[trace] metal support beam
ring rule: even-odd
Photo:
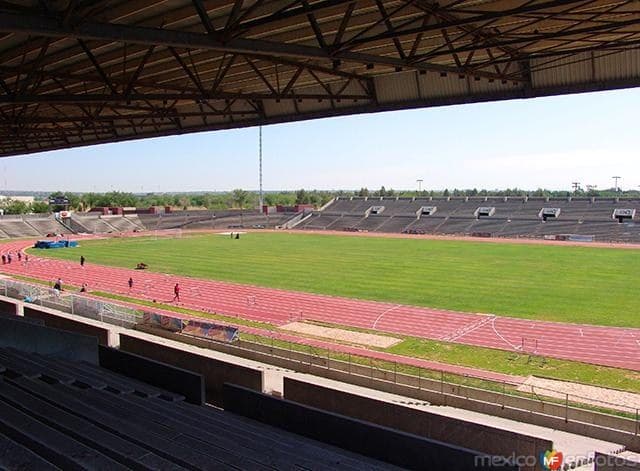
[[[376,64],[399,68],[407,68],[419,70],[458,73],[467,73],[459,68],[422,62],[414,64],[398,58],[346,51],[332,54],[320,48],[289,43],[279,43],[256,39],[235,38],[228,41],[221,41],[206,34],[127,25],[86,22],[79,24],[72,28],[59,25],[55,19],[10,13],[0,13],[0,31],[62,38],[66,37],[87,40],[111,41],[135,44],[156,45],[178,48],[212,50],[254,56],[275,56],[294,59],[322,60],[329,61],[337,59],[362,64]],[[475,76],[485,76],[489,78],[499,78],[494,73],[474,72]]]
[[[371,97],[367,95],[345,94],[340,96],[315,93],[311,94],[299,93],[294,94],[248,93],[221,92],[214,94],[189,94],[185,93],[181,94],[164,93],[158,94],[151,93],[147,94],[132,94],[127,96],[122,94],[57,94],[0,96],[0,104],[7,103],[17,104],[36,103],[63,103],[76,104],[133,102],[138,101],[164,101],[177,100],[197,102],[211,100],[239,99],[246,100],[289,100],[308,99],[312,100],[334,98],[349,100],[367,100]]]

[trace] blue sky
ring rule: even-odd
[[[267,126],[263,130],[264,189],[269,190],[306,188],[311,189],[337,189],[376,188],[415,189],[417,179],[424,179],[423,188],[503,188],[507,187],[569,189],[573,180],[607,189],[613,186],[612,175],[622,175],[620,186],[624,189],[638,189],[640,182],[640,131],[639,127],[640,89],[362,115]],[[180,191],[219,191],[237,188],[258,189],[258,127],[126,142],[0,159],[0,190],[127,191],[137,192]]]

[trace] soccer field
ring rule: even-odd
[[[282,233],[248,233],[237,240],[221,235],[195,235],[179,239],[119,238],[81,242],[81,249],[31,250],[31,254],[77,261],[82,253],[89,263],[133,268],[139,262],[144,262],[154,271],[287,289],[464,311],[490,313],[526,318],[608,325],[640,327],[636,297],[640,262],[640,250],[548,245],[505,244],[419,239],[378,238]]]

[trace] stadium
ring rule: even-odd
[[[216,209],[180,202],[169,204],[71,204],[71,194],[49,194],[45,211],[0,216],[0,469],[520,469],[630,470],[640,468],[640,333],[636,283],[640,259],[640,198],[635,191],[610,191],[498,194],[449,195],[449,191],[327,192],[322,203],[268,204],[262,189],[262,131],[260,127],[260,189],[255,202]],[[254,1],[14,1],[0,2],[0,156],[7,157],[142,139],[377,112],[540,97],[636,87],[640,81],[639,18],[634,2],[535,2]]]

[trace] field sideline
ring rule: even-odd
[[[305,234],[253,232],[234,240],[222,235],[193,235],[179,239],[121,238],[82,241],[82,247],[75,250],[37,251],[37,255],[76,261],[82,253],[90,263],[133,268],[137,262],[147,263],[152,271],[325,294],[471,312],[483,312],[522,318],[629,327],[640,327],[636,311],[634,280],[640,267],[640,250],[525,244],[488,244],[479,242],[412,239],[348,237]]]

